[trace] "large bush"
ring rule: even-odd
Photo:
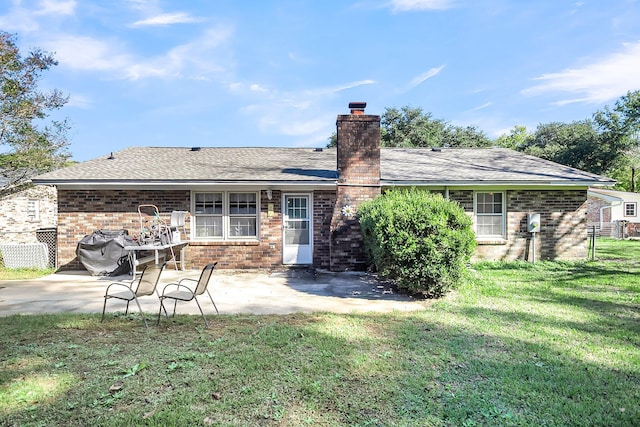
[[[358,211],[366,251],[370,261],[381,274],[395,281],[399,288],[413,294],[420,294],[431,298],[441,296],[458,284],[475,247],[475,237],[473,232],[471,219],[457,203],[446,200],[440,195],[417,189],[390,190],[373,200],[361,204]]]

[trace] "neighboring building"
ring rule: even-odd
[[[0,196],[0,244],[38,243],[37,232],[44,229],[55,228],[57,223],[57,204],[56,187],[37,185],[9,194]]]
[[[23,252],[27,250],[29,244],[43,243],[47,245],[44,251],[46,255],[44,262],[53,267],[57,266],[56,256],[57,252],[56,234],[57,214],[57,195],[56,188],[52,186],[28,185],[14,191],[9,191],[0,196],[0,245],[22,246],[12,251],[11,255],[3,254],[5,264],[10,265],[15,261],[14,257],[21,257]],[[27,257],[26,265],[19,261],[19,266],[37,266],[42,259],[35,255]],[[29,261],[34,261],[34,264],[29,264]]]
[[[138,204],[155,204],[166,220],[172,211],[189,211],[186,227],[190,243],[186,250],[186,263],[196,269],[215,259],[221,268],[276,268],[286,265],[308,265],[337,271],[364,269],[365,262],[357,215],[357,206],[391,188],[416,186],[437,192],[459,203],[473,219],[478,242],[476,259],[531,259],[531,235],[528,231],[528,214],[540,213],[541,225],[535,244],[537,259],[581,259],[587,256],[587,188],[595,186],[612,186],[613,180],[506,149],[422,149],[380,148],[380,116],[364,114],[364,103],[351,103],[351,114],[337,116],[337,149],[277,148],[190,148],[134,147],[36,177],[33,181],[39,184],[55,185],[58,189],[58,263],[64,268],[82,268],[75,255],[76,244],[85,235],[100,229],[128,229],[135,237],[139,228]]]
[[[595,227],[602,236],[621,238],[632,237],[640,237],[640,194],[636,193],[597,188],[590,188],[588,192],[589,209],[588,210],[588,221],[590,227]]]

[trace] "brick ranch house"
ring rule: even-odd
[[[215,259],[221,269],[273,269],[288,265],[308,265],[333,271],[358,270],[366,267],[357,217],[357,206],[391,188],[414,186],[437,192],[460,204],[473,219],[478,242],[476,258],[510,260],[531,258],[531,235],[527,228],[529,213],[541,214],[541,229],[536,238],[536,259],[566,259],[587,258],[587,189],[591,186],[611,186],[615,181],[507,149],[429,149],[380,147],[380,116],[364,114],[365,103],[350,103],[350,114],[337,116],[337,149],[285,148],[204,148],[133,147],[33,178],[36,184],[56,186],[58,191],[58,258],[61,269],[82,269],[75,255],[76,246],[82,237],[100,229],[127,229],[134,237],[139,229],[138,204],[155,204],[166,220],[173,210],[188,210],[186,261],[188,267],[198,269]]]

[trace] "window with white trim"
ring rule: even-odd
[[[476,236],[479,238],[505,238],[505,220],[506,216],[505,201],[505,197],[504,192],[476,192],[474,199],[474,207],[476,230]]]
[[[40,210],[39,208],[40,204],[39,205],[39,200],[32,199],[27,201],[27,215],[28,221],[38,221],[40,216],[39,214]]]
[[[637,216],[636,215],[636,210],[637,204],[634,202],[625,202],[624,207],[624,216],[633,217]]]
[[[231,240],[253,239],[257,238],[258,220],[258,192],[194,192],[193,196],[194,238],[198,240],[212,239]]]

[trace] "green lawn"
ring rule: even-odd
[[[420,312],[387,314],[256,316],[244,315],[211,317],[211,329],[204,329],[200,318],[185,316],[145,329],[139,318],[112,315],[102,324],[98,315],[13,316],[0,319],[0,425],[39,426],[71,425],[148,426],[304,426],[476,426],[630,426],[640,424],[640,241],[599,241],[596,262],[558,263],[475,263],[468,283]]]

